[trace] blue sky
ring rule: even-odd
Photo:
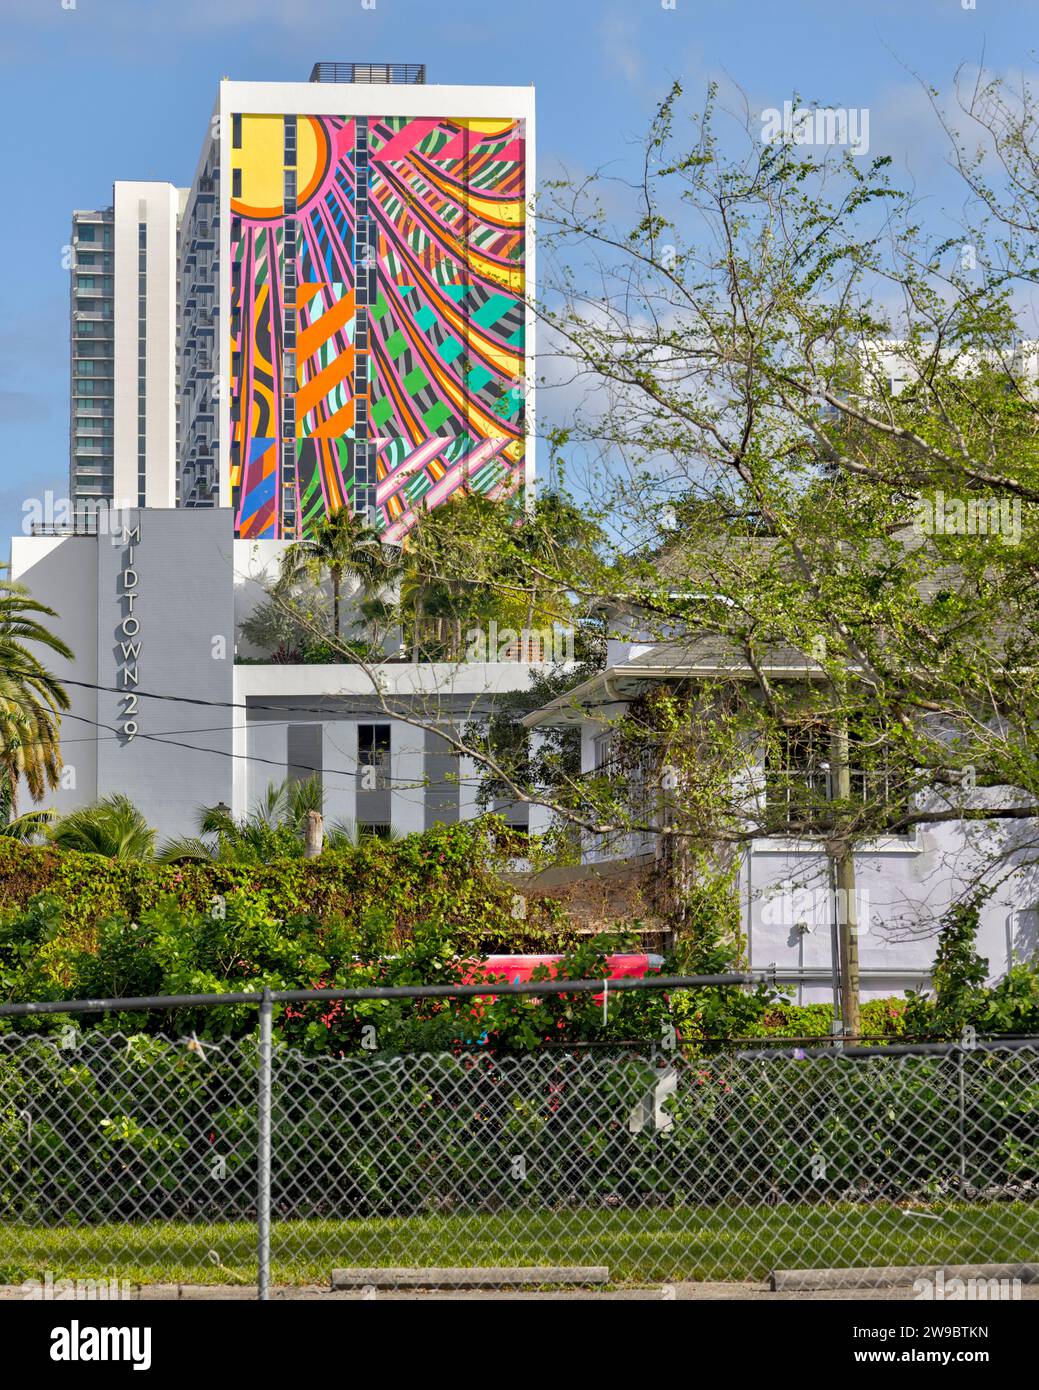
[[[695,100],[711,78],[743,90],[754,109],[780,105],[795,92],[826,105],[870,109],[870,153],[888,152],[939,211],[956,190],[943,165],[943,147],[914,74],[946,92],[959,65],[980,63],[1010,78],[1033,72],[1039,0],[928,0],[878,0],[857,4],[818,0],[700,0],[638,0],[519,0],[509,6],[478,0],[320,0],[0,0],[3,153],[9,200],[2,223],[4,267],[0,329],[0,538],[21,530],[24,499],[68,491],[68,279],[61,262],[73,207],[106,206],[114,178],[190,181],[219,78],[305,80],[315,60],[425,61],[430,82],[532,84],[537,88],[539,170],[587,170],[629,157],[656,101],[678,77]]]

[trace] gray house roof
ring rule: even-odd
[[[611,666],[522,719],[523,726],[580,724],[585,719],[615,720],[623,706],[660,681],[691,679],[753,679],[754,674],[741,647],[727,635],[700,630],[680,639],[657,642],[625,662]],[[691,547],[678,539],[656,559],[657,569],[674,596],[708,599],[718,586],[738,575],[743,582],[752,582],[754,575],[775,566],[789,567],[793,562],[785,543],[767,536],[729,536],[712,545]],[[774,679],[818,679],[823,669],[800,650],[780,641],[765,648],[757,668]],[[954,566],[943,566],[918,580],[917,591],[925,601],[933,600],[942,590],[957,591],[968,581]],[[619,597],[604,604],[615,613],[637,614],[640,608],[637,598]],[[932,543],[908,527],[895,538],[909,551]],[[991,649],[998,652],[1007,638],[1006,626],[995,617],[987,640]]]
[[[656,644],[628,661],[610,666],[525,717],[521,722],[525,727],[578,725],[585,720],[609,722],[616,718],[623,706],[660,681],[690,679],[751,679],[755,675],[743,654],[730,639],[714,634],[697,634],[685,640]],[[822,667],[791,646],[777,646],[760,662],[760,669],[773,678],[816,679],[824,673]]]

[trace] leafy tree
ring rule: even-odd
[[[644,166],[627,191],[614,176],[548,186],[538,216],[552,267],[538,311],[569,359],[579,403],[550,441],[556,474],[582,480],[580,512],[603,529],[597,541],[554,546],[517,524],[512,545],[492,520],[464,531],[450,507],[429,516],[416,539],[412,614],[435,623],[440,659],[460,659],[462,626],[535,589],[579,612],[605,614],[608,635],[662,644],[665,672],[625,698],[605,699],[613,751],[601,775],[556,777],[515,740],[492,741],[473,722],[451,742],[480,765],[499,796],[551,805],[561,821],[591,837],[646,833],[664,848],[679,923],[704,864],[724,872],[750,840],[778,835],[815,846],[846,906],[840,946],[846,1030],[859,1031],[855,853],[876,838],[941,824],[982,822],[997,831],[979,857],[981,878],[1034,841],[1039,771],[1033,733],[1039,713],[1036,504],[1039,498],[1036,370],[1023,353],[1015,293],[1039,275],[1039,188],[1034,157],[1034,102],[990,124],[1007,176],[1001,189],[982,183],[1002,162],[964,165],[989,218],[953,241],[922,229],[914,196],[893,185],[890,160],[762,141],[750,122],[740,143],[720,139],[713,98],[687,122],[677,86],[658,111],[646,139]],[[954,517],[995,516],[999,525],[935,524],[950,499]],[[961,246],[968,233],[976,268],[965,271]]]
[[[567,424],[550,435],[553,474],[580,502],[532,510],[467,498],[424,515],[408,542],[395,610],[415,659],[466,660],[466,632],[507,614],[518,629],[534,614],[604,623],[604,636],[661,644],[663,673],[604,701],[611,754],[591,777],[525,749],[517,718],[490,737],[477,718],[445,731],[442,700],[396,701],[373,677],[371,697],[390,717],[439,731],[453,751],[472,758],[501,799],[547,804],[572,832],[604,838],[643,834],[663,848],[678,925],[686,925],[699,875],[726,871],[751,840],[779,835],[813,846],[846,905],[840,945],[846,1030],[859,1031],[854,854],[876,838],[949,823],[985,826],[975,878],[988,881],[1009,863],[1035,864],[1039,797],[1039,585],[1039,414],[1035,364],[1022,349],[1023,297],[1039,277],[1039,163],[1035,158],[1036,102],[1026,86],[1016,105],[1000,84],[981,81],[962,114],[990,140],[996,159],[977,161],[949,120],[955,158],[974,198],[954,239],[923,228],[914,192],[895,187],[890,159],[762,141],[751,121],[736,142],[719,135],[714,93],[688,120],[677,85],[652,120],[639,173],[627,188],[613,175],[548,186],[538,214],[550,272],[537,309],[570,366]],[[574,671],[573,716],[587,706]]]

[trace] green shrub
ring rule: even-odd
[[[904,1031],[910,1035],[950,1040],[958,1039],[969,1026],[981,1034],[1039,1034],[1039,968],[1034,960],[1013,966],[1002,980],[992,986],[985,985],[990,963],[977,953],[976,942],[980,910],[990,893],[983,889],[966,900],[953,904],[942,921],[933,977],[933,993],[908,992]]]
[[[757,1021],[748,1027],[746,1036],[752,1037],[801,1038],[828,1037],[832,1034],[833,1008],[831,1003],[817,1003],[799,1006],[784,1001],[770,1005]],[[904,1018],[907,1005],[904,999],[891,997],[863,1002],[861,1006],[862,1033],[865,1037],[878,1039],[899,1038],[905,1034]]]
[[[538,950],[567,939],[567,921],[557,902],[531,897],[522,921],[513,917],[514,892],[500,877],[508,852],[487,822],[466,822],[387,842],[371,836],[355,846],[326,852],[315,860],[288,858],[264,864],[188,863],[177,865],[117,861],[0,839],[0,920],[26,908],[32,898],[44,892],[62,901],[64,939],[89,949],[101,920],[122,915],[134,921],[167,897],[186,911],[207,914],[222,900],[233,898],[282,919],[309,914],[321,920],[336,918],[356,924],[374,907],[388,916],[390,943],[408,937],[419,903],[425,916],[444,924],[464,948]]]

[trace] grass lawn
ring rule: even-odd
[[[1033,1261],[1039,1251],[1039,1203],[937,1203],[926,1208],[849,1202],[824,1205],[681,1207],[634,1210],[591,1208],[505,1214],[470,1213],[345,1220],[275,1221],[272,1234],[272,1282],[282,1284],[328,1283],[332,1267],[593,1264],[608,1266],[613,1283],[649,1283],[685,1280],[762,1280],[772,1268],[800,1268]],[[0,1283],[17,1283],[32,1277],[120,1278],[133,1282],[254,1283],[256,1228],[243,1222],[231,1224],[118,1224],[76,1228],[0,1227]]]

